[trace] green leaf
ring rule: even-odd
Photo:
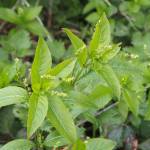
[[[64,28],[64,30],[68,36],[72,43],[75,50],[76,50],[76,54],[79,62],[82,67],[85,63],[87,58],[87,49],[85,43],[74,34],[68,29]]]
[[[113,107],[115,108],[110,109],[103,113],[99,116],[98,117],[99,121],[102,127],[103,125],[103,127],[106,126],[105,130],[106,129],[108,129],[109,127],[109,129],[114,126],[122,124],[124,122],[124,118],[120,115],[120,113],[117,108]]]
[[[12,29],[9,33],[7,37],[2,39],[0,42],[5,50],[10,51],[10,50],[17,54],[18,57],[18,54],[23,54],[23,52],[26,56],[27,54],[27,50],[30,48],[31,44],[31,43],[29,34],[30,33],[25,30],[21,29],[17,30],[18,29]]]
[[[51,99],[49,101],[48,118],[51,123],[56,129],[57,131],[71,142],[74,143],[76,141],[77,137],[76,132],[76,128],[73,121],[72,117],[70,113],[62,101],[57,97],[51,97]]]
[[[108,86],[99,85],[97,86],[96,86],[88,96],[88,99],[94,103],[95,103],[98,108],[100,109],[104,108],[105,104],[106,105],[111,101],[112,97],[112,92],[111,88],[107,87]]]
[[[98,107],[92,100],[88,98],[88,96],[78,91],[72,91],[69,93],[71,97],[72,98],[75,105],[81,107],[83,111],[85,109],[90,109],[94,108],[98,109]]]
[[[42,7],[41,6],[38,6],[34,7],[28,7],[24,8],[22,14],[19,16],[25,21],[30,21],[36,18],[37,16],[38,18],[38,16],[41,11]]]
[[[128,115],[128,106],[124,100],[122,98],[119,102],[118,107],[118,109],[122,117],[122,119],[123,117],[125,121],[126,120]]]
[[[93,108],[98,109],[102,109],[105,105],[109,103],[112,97],[112,92],[110,88],[106,86],[100,85],[96,86],[88,95],[83,94],[82,92],[76,91],[75,90],[70,92],[71,98],[73,99],[72,101],[76,104],[74,105],[78,105],[83,109],[87,109],[91,110]]]
[[[134,95],[130,93],[132,92],[128,92],[130,91],[124,89],[123,94],[123,98],[124,100],[127,104],[132,113],[136,116],[138,115],[139,107],[139,102],[135,94]]]
[[[48,106],[48,101],[46,96],[44,96],[36,94],[33,93],[30,98],[29,101],[29,110],[28,114],[27,127],[27,134],[28,138],[32,136],[34,132],[38,129],[44,120],[47,114]]]
[[[7,85],[13,80],[14,80],[14,79],[16,75],[18,70],[20,70],[21,65],[19,61],[16,65],[16,63],[7,64],[3,63],[5,64],[2,64],[6,66],[1,68],[0,79],[1,79],[0,82],[0,87],[3,87]],[[17,66],[17,71],[16,69]]]
[[[56,76],[60,78],[64,78],[71,74],[74,68],[76,60],[72,59],[67,59],[62,62],[56,65],[56,66],[49,70],[49,73],[54,76]]]
[[[105,14],[103,14],[100,19],[96,25],[94,34],[93,35],[92,39],[89,46],[90,54],[92,56],[94,56],[96,51],[99,51],[97,50],[101,47],[105,47],[103,46],[109,45],[110,41],[111,41],[110,28],[109,22]]]
[[[120,50],[119,44],[114,44],[112,45],[111,45],[107,47],[106,48],[104,51],[99,54],[102,56],[100,56],[103,61],[106,62],[107,62],[117,55],[117,54]]]
[[[37,20],[33,20],[35,21],[31,21],[24,24],[22,24],[22,26],[34,34],[40,36],[44,36],[49,34],[45,27],[40,24]]]
[[[86,144],[87,148],[86,150],[113,150],[115,148],[116,144],[116,143],[110,140],[102,138],[94,138],[89,140],[88,140]]]
[[[39,38],[38,44],[37,46],[35,55],[33,65],[32,63],[31,76],[32,87],[33,91],[38,91],[40,89],[41,83],[41,76],[45,75],[48,71],[52,64],[51,55],[47,45],[43,38]]]
[[[66,28],[62,29],[65,31],[72,43],[74,48],[76,49],[74,50],[76,50],[84,46],[85,46],[84,42],[80,39],[74,34],[71,32],[72,31]]]
[[[90,23],[93,24],[94,24],[99,20],[100,16],[98,12],[94,12],[92,13],[91,13],[87,16],[86,16],[85,20]]]
[[[63,41],[59,40],[61,41],[55,40],[51,40],[53,41],[49,41],[48,44],[49,47],[51,51],[51,55],[52,55],[55,61],[56,62],[60,62],[60,59],[61,61],[64,57],[64,55],[66,51],[66,49]]]
[[[86,146],[84,142],[80,140],[77,140],[75,144],[73,145],[72,150],[86,150]]]
[[[51,132],[46,138],[44,142],[44,145],[48,147],[58,147],[63,146],[69,144],[69,141],[65,138],[60,135],[55,131],[53,132]]]
[[[121,86],[117,76],[116,75],[113,70],[109,65],[103,65],[96,63],[94,68],[95,68],[94,70],[104,78],[104,79],[110,87],[112,89],[114,96],[115,96],[119,99],[120,99],[121,91]]]
[[[13,107],[9,106],[5,107],[4,109],[0,109],[0,119],[1,117],[0,132],[2,134],[4,134],[12,132],[12,128],[14,124],[15,118],[16,117],[13,112],[14,112]],[[13,129],[14,133],[16,129]]]
[[[142,120],[139,125],[138,128],[139,126],[140,135],[143,139],[147,139],[150,138],[150,121],[144,120]]]
[[[21,103],[27,100],[28,96],[27,91],[22,88],[14,86],[10,86],[0,89],[0,107],[1,107],[13,104]]]
[[[7,8],[0,8],[0,19],[5,20],[3,21],[7,21],[11,23],[18,23],[19,21],[19,19],[16,13],[14,13],[16,12],[12,10]]]
[[[95,9],[95,1],[89,1],[85,6],[83,10],[83,14],[85,14],[89,12],[93,9]]]
[[[3,150],[30,150],[34,147],[34,143],[31,142],[31,141],[24,139],[16,139],[18,140],[14,140],[8,143],[1,148],[0,149]]]

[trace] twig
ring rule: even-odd
[[[120,12],[123,17],[125,17],[125,18],[136,31],[138,31],[137,27],[134,25],[133,21],[126,13]]]
[[[7,22],[2,22],[0,26],[0,32],[2,30],[6,23]]]
[[[104,0],[105,3],[109,6],[111,6],[111,2],[110,4],[109,0]]]
[[[110,105],[102,110],[98,112],[96,112],[94,116],[96,117],[109,110],[110,109],[111,109],[118,105],[119,102],[118,101],[116,102],[111,105]],[[78,122],[77,126],[79,126],[85,123],[87,120],[82,120]]]

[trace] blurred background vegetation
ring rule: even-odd
[[[110,21],[112,34],[112,40],[117,43],[122,43],[122,51],[128,52],[134,54],[138,54],[141,61],[145,61],[150,58],[150,0],[63,0],[20,0],[0,0],[0,73],[0,88],[10,85],[19,85],[28,88],[25,84],[30,84],[28,74],[33,58],[37,42],[38,36],[44,36],[51,51],[53,59],[53,66],[65,58],[72,55],[74,51],[66,35],[63,33],[62,28],[66,27],[69,28],[86,42],[88,42],[93,32],[93,28],[95,24],[99,19],[102,13],[105,12]],[[16,137],[24,137],[24,128],[26,125],[25,117],[27,110],[25,106],[20,104],[16,106],[8,106],[10,107],[0,109],[0,116],[1,120],[0,127],[0,144],[3,144]],[[137,131],[129,125],[126,129],[126,134],[129,134],[131,139],[136,134],[145,139],[150,148],[150,123],[147,121],[143,121],[140,125],[140,130]],[[121,139],[122,127],[117,130],[110,133],[111,138],[115,138],[121,144],[120,137]],[[138,119],[133,123],[138,124]],[[45,126],[42,130],[48,130]],[[130,143],[126,146],[130,147]],[[144,148],[145,144],[143,150],[149,150]],[[118,136],[115,136],[116,132]]]

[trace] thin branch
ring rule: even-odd
[[[111,6],[111,2],[110,4],[109,0],[104,0],[105,3],[109,6]]]
[[[118,101],[110,105],[102,110],[98,112],[96,112],[94,116],[96,117],[109,110],[117,106],[119,102]],[[82,120],[78,122],[77,126],[79,126],[85,123],[86,122],[88,121],[86,120]]]
[[[125,16],[125,18],[136,31],[138,31],[138,30],[134,23],[133,24],[133,19],[129,17],[126,13],[120,12],[120,13],[124,18]]]

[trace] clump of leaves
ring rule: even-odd
[[[119,146],[117,139],[112,136],[109,131],[112,131],[114,126],[123,126],[123,125],[128,117],[141,120],[139,116],[145,117],[147,120],[149,117],[149,105],[146,101],[145,95],[146,89],[143,85],[145,82],[144,76],[141,72],[146,72],[147,69],[145,65],[140,63],[140,61],[135,61],[132,56],[130,59],[124,52],[119,52],[120,48],[120,44],[116,44],[112,43],[111,38],[110,26],[105,14],[103,14],[97,23],[91,40],[88,45],[68,29],[64,28],[64,31],[68,36],[75,50],[75,55],[54,66],[52,64],[52,60],[50,51],[46,43],[42,37],[39,38],[31,71],[31,86],[32,90],[27,90],[22,87],[14,86],[10,86],[0,89],[0,107],[22,103],[28,107],[27,126],[27,139],[17,139],[10,142],[3,146],[0,150],[6,150],[11,148],[12,150],[21,149],[27,150],[40,148],[43,149],[48,147],[53,148],[61,147],[67,145],[68,149],[99,150],[111,150]],[[88,121],[93,124],[93,133],[90,139],[85,137],[87,136],[83,124]],[[146,106],[146,115],[141,111],[140,106],[144,102]],[[100,135],[96,135],[98,129],[99,131]],[[139,62],[142,67],[138,68]],[[137,71],[133,72],[133,67]],[[122,136],[122,131],[119,135]],[[128,137],[124,136],[126,140]]]

